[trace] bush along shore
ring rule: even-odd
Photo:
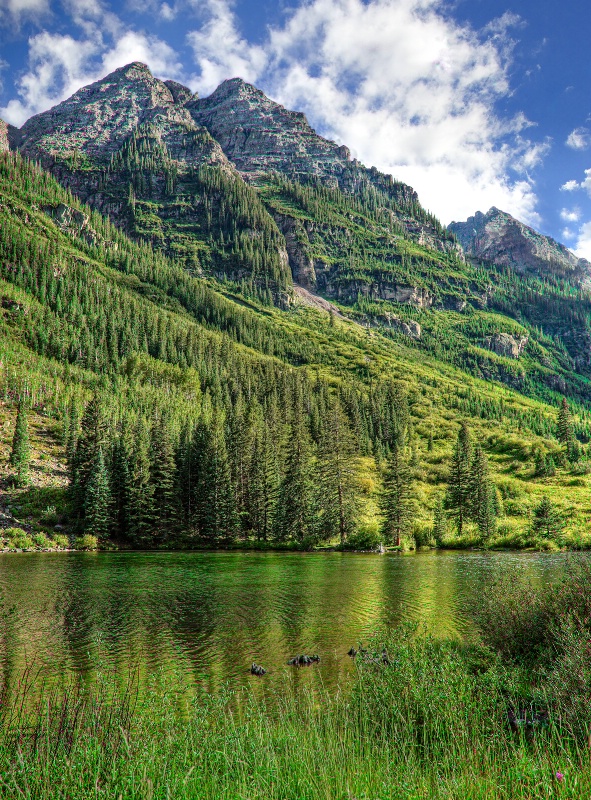
[[[591,794],[591,760],[589,755],[591,668],[591,566],[587,560],[573,560],[564,581],[539,590],[520,582],[518,573],[501,576],[485,588],[473,613],[480,635],[477,642],[438,641],[408,628],[379,633],[356,654],[357,673],[351,688],[330,696],[325,690],[273,693],[225,691],[214,697],[203,694],[184,701],[164,677],[144,691],[105,677],[90,689],[77,684],[39,697],[34,683],[21,682],[16,694],[3,702],[0,735],[0,785],[3,799],[44,797],[76,799],[101,797],[144,798],[276,800],[439,798],[464,800],[534,798],[583,798]],[[265,674],[252,681],[267,681]]]

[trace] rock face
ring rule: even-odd
[[[537,232],[496,207],[492,207],[486,214],[479,212],[465,222],[452,222],[448,227],[457,237],[467,255],[474,259],[483,260],[510,267],[521,273],[531,272],[540,275],[551,273],[567,276],[585,284],[591,284],[591,264],[585,259],[580,259],[564,246],[553,239]]]
[[[0,152],[4,152],[10,150],[9,144],[8,129],[8,125],[4,121],[0,119]]]
[[[498,333],[485,338],[484,343],[484,347],[502,356],[513,359],[518,359],[522,354],[529,340],[528,337],[520,337],[518,338],[506,333]]]
[[[0,119],[0,152],[17,149],[20,137],[20,133],[18,129]]]

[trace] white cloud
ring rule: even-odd
[[[576,222],[580,220],[581,216],[581,211],[579,208],[575,208],[571,209],[563,208],[560,213],[560,217],[563,221],[568,222]]]
[[[240,77],[250,82],[256,82],[268,65],[268,55],[263,47],[249,44],[237,31],[234,15],[227,0],[205,0],[203,12],[206,20],[199,30],[189,32],[187,39],[194,52],[196,64],[199,70],[199,76],[192,81],[203,95],[210,94],[225,78]]]
[[[567,227],[562,230],[561,235],[561,236],[563,240],[568,240],[573,239],[576,237],[576,233],[575,233],[570,229]]]
[[[423,203],[447,222],[496,205],[530,223],[539,224],[533,180],[526,174],[542,162],[551,142],[534,142],[517,135],[530,124],[523,114],[502,121],[492,112],[496,101],[510,93],[508,74],[511,44],[506,31],[519,20],[509,14],[481,34],[446,17],[444,0],[310,0],[295,10],[283,26],[270,29],[266,43],[252,46],[239,34],[229,0],[206,0],[209,18],[200,29],[189,34],[198,70],[191,86],[206,95],[224,78],[239,76],[257,84],[280,103],[305,112],[313,125],[323,134],[349,145],[361,160],[412,184],[418,191]]]
[[[575,150],[585,150],[591,145],[591,132],[586,128],[582,127],[578,127],[571,132],[567,138],[565,144],[569,147]]]
[[[580,188],[580,184],[575,180],[569,180],[560,187],[560,191],[565,191],[570,192],[575,191]]]
[[[585,258],[591,261],[591,222],[586,222],[579,229],[577,242],[573,252],[580,258]]]
[[[560,191],[566,191],[571,192],[584,189],[591,198],[591,168],[585,170],[585,178],[580,182],[573,180],[568,181],[560,187]]]
[[[0,22],[4,18],[9,17],[18,24],[26,19],[39,20],[39,18],[46,16],[50,11],[49,0],[0,0]]]

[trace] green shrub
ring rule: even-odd
[[[26,531],[20,528],[13,527],[5,530],[4,534],[9,541],[9,546],[18,549],[27,549],[33,547],[33,541]]]
[[[347,540],[342,549],[353,550],[377,550],[382,543],[382,539],[378,527],[377,523],[366,523],[360,526]]]
[[[62,534],[53,534],[53,546],[63,549],[69,548],[70,544],[69,539],[66,535]]]
[[[98,541],[97,537],[90,534],[85,534],[75,539],[75,548],[79,550],[96,550],[98,546]]]
[[[434,536],[433,527],[429,522],[416,522],[413,526],[413,535],[417,548],[424,547],[435,547],[436,544]]]
[[[49,505],[44,509],[40,518],[41,522],[47,525],[54,525],[57,523],[58,519],[56,508],[54,505]]]
[[[26,531],[21,528],[15,527],[10,527],[3,530],[4,538],[12,540],[17,537],[26,536]]]
[[[46,534],[42,532],[33,534],[32,538],[34,545],[41,548],[45,548],[49,547],[49,540]]]

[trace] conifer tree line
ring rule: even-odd
[[[66,432],[72,507],[77,529],[97,536],[103,543],[113,538],[140,548],[176,543],[224,544],[243,539],[292,543],[306,547],[338,537],[343,544],[355,528],[357,495],[356,458],[361,451],[350,417],[338,396],[329,396],[319,384],[310,396],[304,395],[302,382],[295,380],[283,402],[271,396],[265,404],[238,395],[228,407],[214,405],[207,394],[196,417],[188,420],[169,419],[165,408],[154,411],[151,416],[128,417],[112,425],[105,398],[97,394],[87,405],[82,415],[72,406]]]

